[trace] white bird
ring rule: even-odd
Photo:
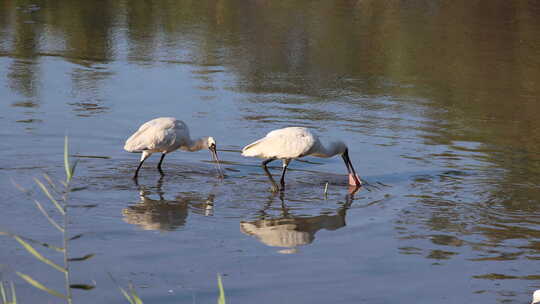
[[[249,157],[256,157],[265,159],[262,163],[263,168],[273,185],[274,190],[278,189],[266,165],[273,160],[280,159],[283,161],[283,168],[280,181],[281,189],[284,189],[285,183],[284,179],[287,168],[291,160],[307,156],[312,156],[328,158],[338,154],[342,156],[349,174],[349,183],[359,188],[362,184],[355,171],[348,154],[348,147],[341,141],[335,141],[326,146],[321,143],[316,135],[312,134],[307,128],[299,127],[289,127],[275,130],[268,133],[265,137],[254,142],[246,146],[242,149],[242,155]]]
[[[154,153],[160,152],[162,155],[157,167],[160,173],[164,175],[161,166],[165,155],[178,149],[189,151],[197,151],[206,148],[210,150],[213,158],[216,162],[219,172],[219,160],[217,156],[216,143],[214,137],[204,137],[194,140],[190,138],[189,130],[187,126],[183,121],[170,117],[161,117],[149,121],[140,126],[138,130],[126,140],[124,148],[127,152],[142,153],[140,161],[133,178],[137,179],[138,173],[145,160]]]
[[[540,303],[540,289],[538,290],[536,290],[533,294],[533,302],[532,300],[531,304],[536,304]]]

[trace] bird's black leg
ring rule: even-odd
[[[267,164],[276,159],[274,158],[270,158],[272,159],[267,159],[262,162],[262,164],[261,164],[266,174],[270,180],[272,184],[272,189],[275,193],[278,189],[279,191],[279,188],[275,182],[267,167]]]
[[[145,158],[141,160],[137,168],[133,177],[134,180],[137,180],[138,176],[138,173],[144,162],[146,158]]]
[[[164,171],[163,173],[161,166],[163,161],[166,154],[167,153],[163,153],[158,164],[157,168],[162,176],[164,175]]]
[[[285,182],[284,177],[287,169],[290,162],[290,159],[283,159],[283,167],[280,182],[281,186],[281,190],[284,190],[285,186]]]

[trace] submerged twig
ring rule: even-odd
[[[72,154],[71,157],[83,158],[87,158],[102,159],[111,159],[111,157],[110,156],[106,156],[90,155],[86,155]]]

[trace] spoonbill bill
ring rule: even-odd
[[[278,188],[267,167],[268,163],[277,159],[281,159],[283,163],[283,167],[280,182],[282,191],[285,186],[285,174],[289,164],[292,160],[306,156],[313,156],[327,158],[337,155],[341,155],[345,163],[349,176],[349,183],[357,188],[361,186],[362,183],[356,173],[348,154],[348,147],[341,141],[335,141],[326,146],[321,143],[316,135],[310,132],[307,128],[299,127],[289,127],[271,131],[264,137],[246,146],[242,150],[242,155],[248,157],[256,157],[265,159],[262,163],[263,168],[273,185],[273,189],[277,190]]]
[[[162,153],[160,160],[157,167],[161,175],[164,175],[161,166],[165,156],[169,153],[179,149],[192,152],[207,148],[210,150],[213,159],[217,163],[218,172],[222,175],[219,165],[219,160],[217,155],[216,142],[213,137],[203,137],[193,140],[190,137],[188,126],[183,121],[170,117],[161,117],[149,121],[140,126],[138,130],[126,140],[124,150],[136,153],[142,153],[140,161],[133,178],[137,179],[139,171],[145,160],[153,154],[158,152]]]

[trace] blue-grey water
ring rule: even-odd
[[[217,300],[217,273],[221,274],[229,303],[528,303],[533,290],[540,288],[540,120],[540,7],[536,1],[158,1],[4,1],[0,1],[0,191],[0,229],[60,245],[60,235],[36,209],[32,199],[15,188],[14,183],[34,191],[33,196],[45,204],[47,200],[32,179],[47,174],[58,180],[64,178],[63,155],[64,135],[69,135],[71,160],[78,160],[71,199],[69,234],[84,236],[70,242],[70,256],[96,255],[87,261],[71,263],[72,282],[97,285],[93,291],[74,290],[75,303],[126,303],[108,273],[124,287],[131,281],[145,303],[210,303]],[[258,159],[244,158],[236,151],[274,129],[292,125],[309,127],[325,141],[340,138],[348,144],[352,161],[360,176],[379,188],[363,188],[352,196],[348,192],[345,166],[340,157],[291,162],[284,194],[272,193]],[[188,123],[193,136],[215,136],[226,177],[219,180],[208,151],[171,153],[165,160],[163,179],[155,168],[160,156],[154,154],[141,170],[138,185],[131,178],[140,156],[122,151],[124,140],[146,121],[159,116],[174,116]],[[63,291],[63,275],[33,258],[12,238],[0,236],[0,278],[15,282],[20,303],[59,303],[57,299],[24,283],[14,272],[28,273],[51,288]],[[61,264],[60,255],[40,247],[39,251]],[[277,177],[281,165],[276,161],[271,170]]]

